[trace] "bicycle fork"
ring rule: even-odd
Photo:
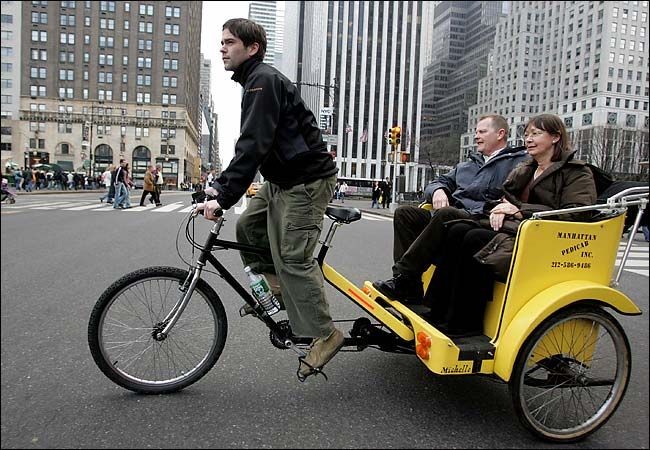
[[[183,294],[179,301],[177,301],[172,309],[162,321],[164,325],[163,329],[158,331],[154,335],[154,339],[159,341],[165,339],[178,320],[188,304],[192,294],[201,275],[202,269],[205,264],[198,261],[197,262],[196,266],[189,272],[187,277],[181,286],[179,286],[179,291]]]

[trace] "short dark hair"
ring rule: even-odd
[[[259,47],[257,54],[252,56],[263,60],[267,47],[267,42],[266,33],[263,27],[255,22],[248,19],[240,18],[235,18],[225,22],[222,29],[227,29],[236,37],[242,40],[244,46],[248,47],[254,43],[258,43]]]
[[[531,125],[540,130],[545,131],[550,134],[559,137],[558,142],[554,144],[554,151],[551,160],[554,161],[558,161],[562,159],[562,153],[571,149],[567,131],[563,121],[559,116],[552,114],[541,114],[530,119],[525,128],[527,131]]]

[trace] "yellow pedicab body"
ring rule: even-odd
[[[625,216],[622,214],[612,218],[593,223],[540,220],[525,221],[520,228],[508,281],[501,301],[497,298],[488,305],[486,316],[486,330],[492,330],[496,348],[494,372],[505,381],[509,380],[514,362],[523,343],[533,330],[552,314],[569,305],[579,302],[592,302],[610,306],[622,314],[640,314],[638,307],[624,294],[609,287],[612,276]],[[584,340],[581,357],[585,363],[590,359],[591,338],[597,331],[589,328],[586,323],[576,320],[564,326],[572,326],[572,336],[582,336]]]

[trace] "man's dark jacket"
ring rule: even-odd
[[[234,157],[226,170],[211,185],[219,192],[218,201],[222,208],[228,209],[241,198],[259,170],[266,180],[285,188],[330,176],[337,172],[336,165],[328,152],[315,118],[302,99],[296,87],[280,72],[256,58],[251,58],[240,65],[235,71],[232,79],[242,84],[244,91],[241,106],[241,134],[236,144]]]
[[[467,211],[472,214],[480,214],[484,212],[485,204],[499,200],[503,195],[503,183],[511,171],[520,163],[530,159],[524,147],[510,148],[506,147],[495,156],[491,158],[485,163],[482,155],[470,153],[469,160],[460,163],[448,173],[440,176],[425,188],[425,200],[431,203],[433,192],[438,189],[443,189],[448,196],[450,205]]]

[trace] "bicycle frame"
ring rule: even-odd
[[[313,338],[305,336],[287,336],[282,326],[271,316],[266,311],[249,292],[212,253],[212,248],[229,249],[271,257],[270,249],[219,239],[218,236],[225,219],[222,215],[215,221],[203,246],[195,264],[191,267],[187,278],[180,288],[183,295],[162,322],[165,326],[158,332],[157,338],[162,339],[169,334],[183,312],[201,275],[202,270],[208,262],[216,269],[219,274],[255,312],[255,316],[259,319],[282,341],[286,348],[291,348],[303,357],[305,353],[294,345],[309,345]],[[397,330],[397,335],[405,341],[413,340],[413,332],[396,317],[324,262],[324,260],[336,230],[343,224],[334,220],[316,258],[327,281],[373,316],[393,330]],[[387,332],[379,331],[365,338],[353,337],[345,337],[344,347],[352,346],[363,347],[374,344],[386,344],[389,340],[395,351],[413,353],[412,347],[406,346],[407,342],[395,342],[393,335]]]

